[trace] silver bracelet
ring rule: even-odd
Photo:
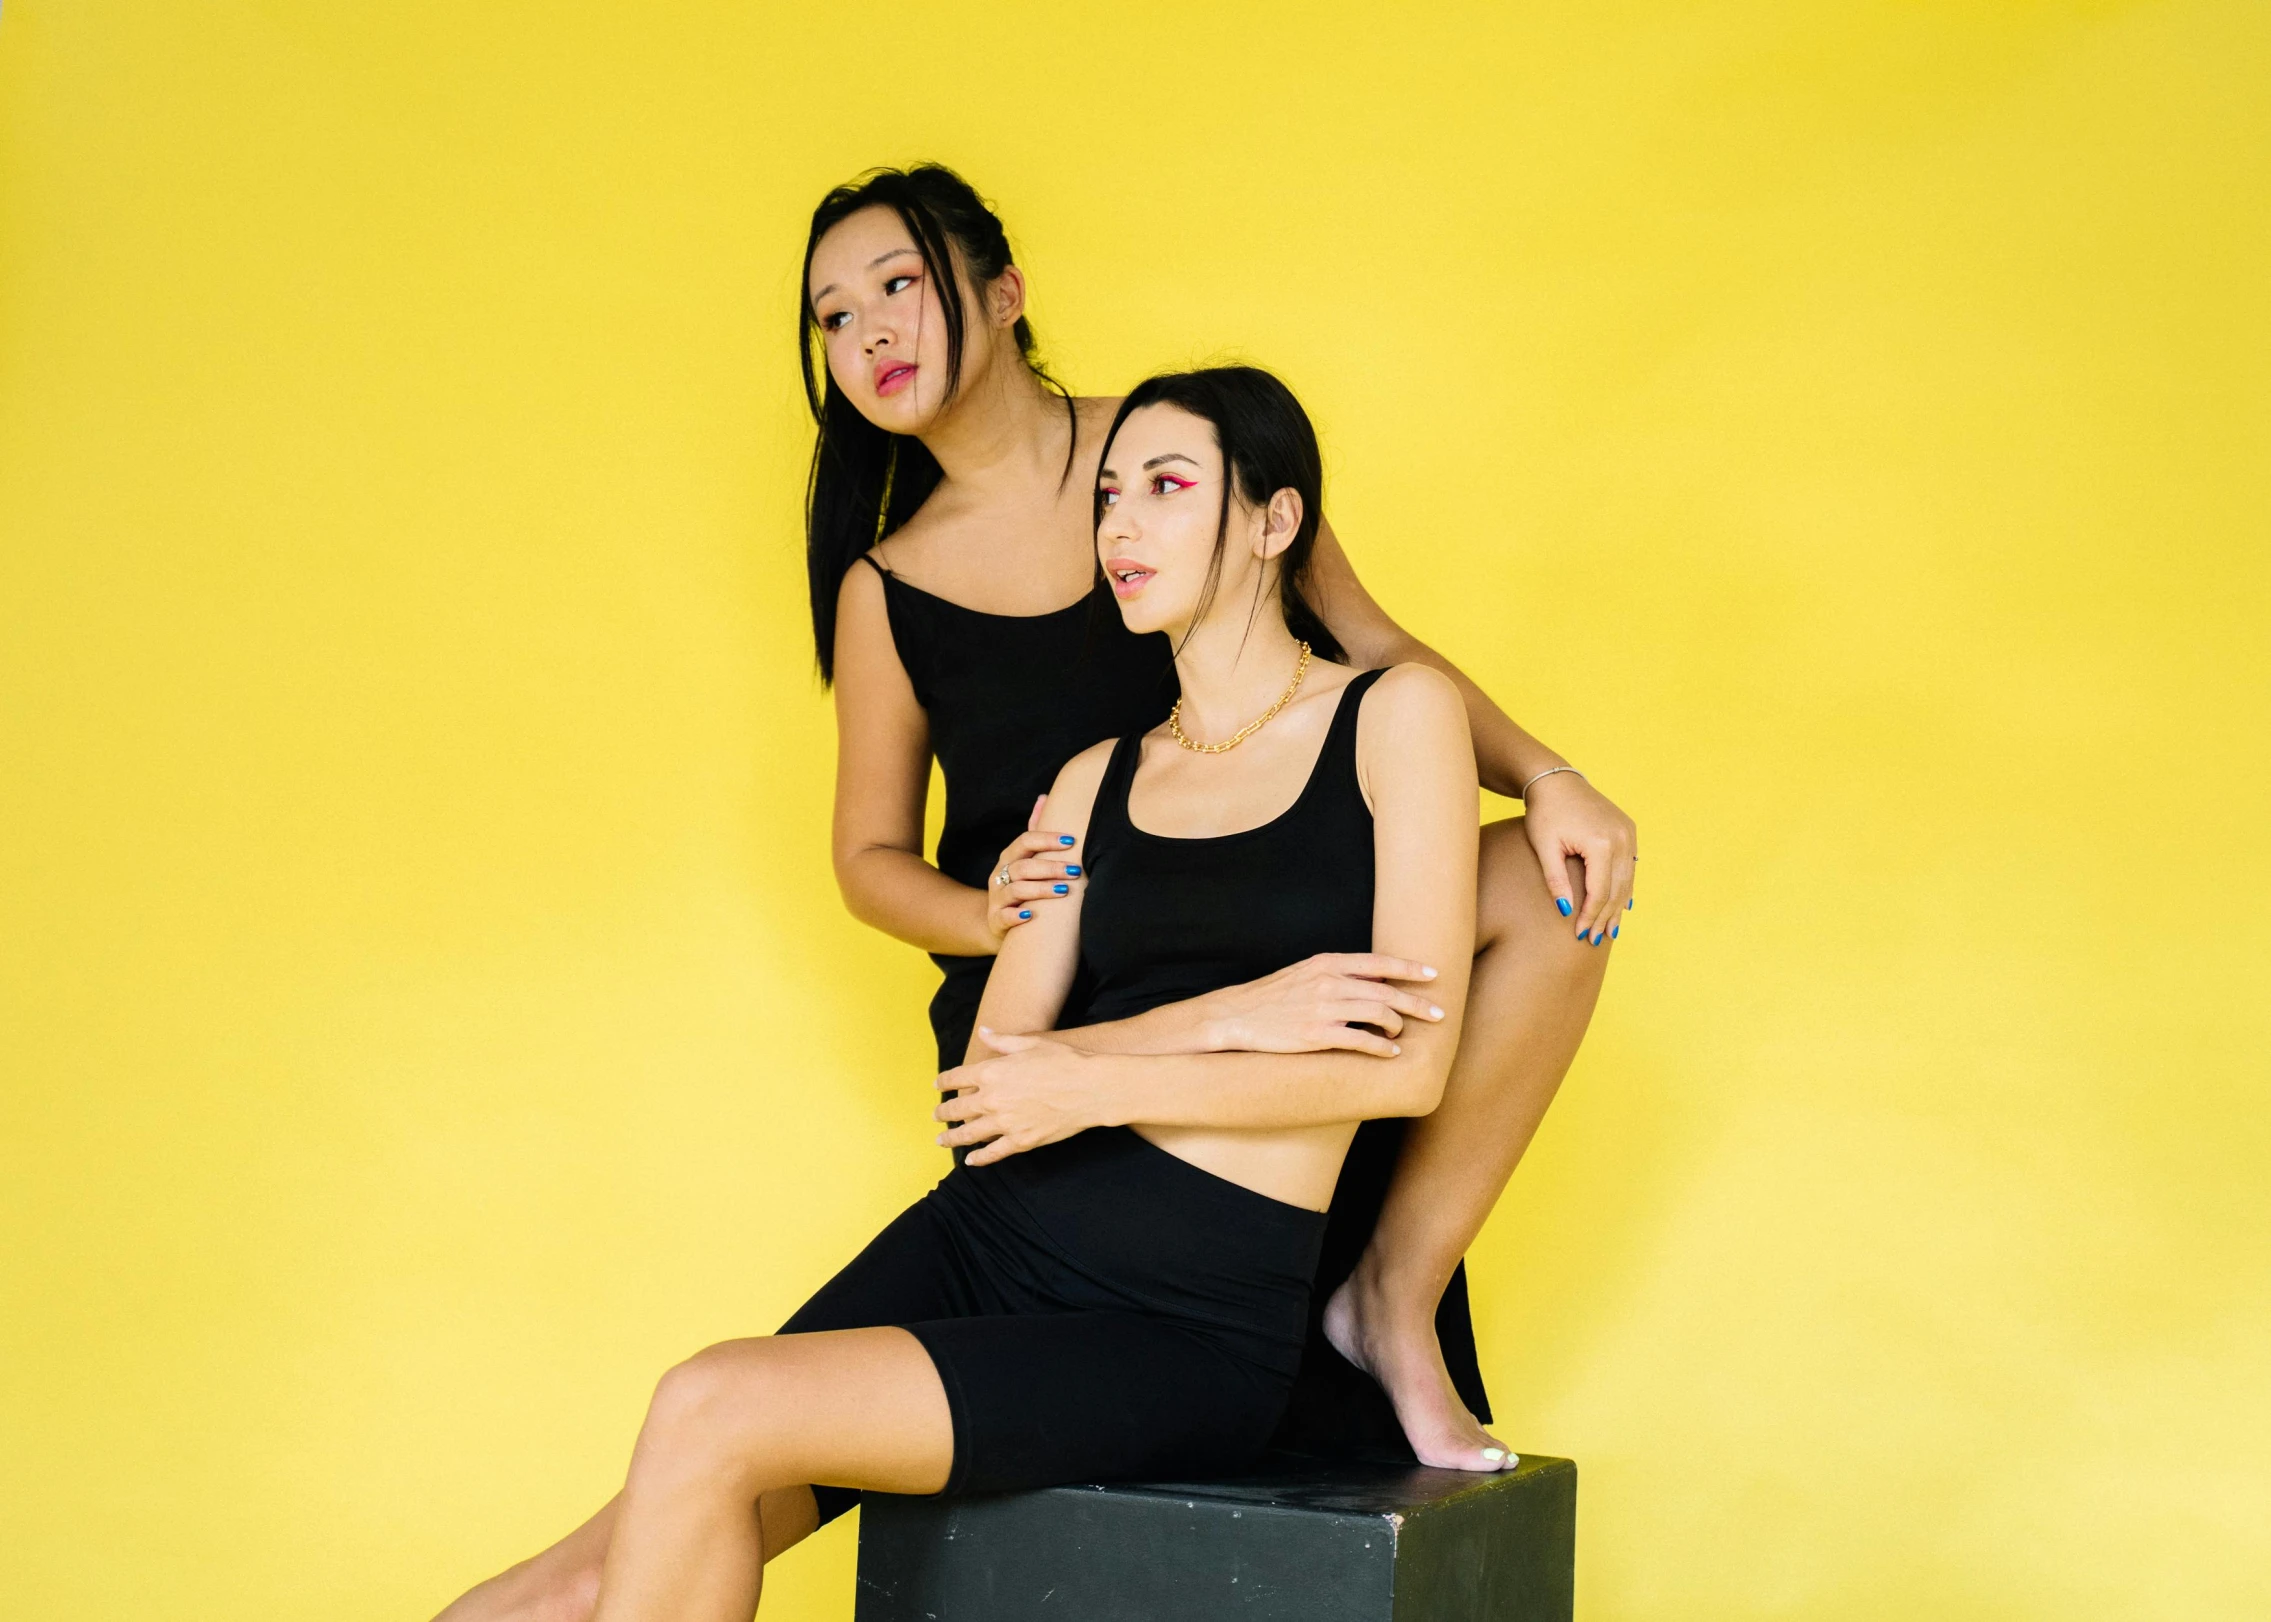
[[[1543,771],[1524,783],[1514,798],[1526,800],[1529,789],[1537,782],[1548,776],[1560,773],[1572,773],[1584,779],[1584,774],[1573,766],[1561,765]]]

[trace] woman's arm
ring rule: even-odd
[[[1018,881],[1005,889],[976,890],[945,875],[923,857],[925,809],[931,764],[928,724],[893,642],[881,579],[872,568],[854,565],[840,589],[835,648],[835,700],[839,748],[832,834],[832,860],[841,893],[854,917],[925,951],[956,955],[991,955],[1006,934],[1020,924],[1019,911],[1046,912],[1036,901],[1056,899],[1051,879],[1060,877],[1063,853],[1054,834],[1030,830],[1005,852],[1003,862],[1018,861]],[[1045,862],[1036,854],[1045,847],[1052,853]]]
[[[1036,910],[1036,918],[1005,938],[976,1012],[979,1021],[1004,1030],[1049,1030],[1060,1017],[1078,966],[1080,921],[1086,886],[1080,885],[1053,907]],[[1090,747],[1061,768],[1047,799],[1054,821],[1075,839],[1067,857],[1081,864],[1093,801],[1115,744],[1108,741]],[[989,1051],[974,1034],[966,1053],[982,1056]]]
[[[1442,965],[1430,989],[1447,1016],[1411,1022],[1385,1058],[1355,1052],[1134,1055],[1088,1053],[1036,1034],[1047,1027],[1031,1019],[1045,999],[989,992],[979,1014],[1000,1057],[977,1059],[939,1078],[940,1087],[966,1093],[940,1106],[940,1118],[960,1123],[941,1136],[948,1145],[985,1144],[970,1160],[980,1165],[1096,1125],[1283,1128],[1430,1112],[1438,1101],[1457,1043],[1473,941],[1477,837],[1473,754],[1458,693],[1446,677],[1422,667],[1405,667],[1381,679],[1367,699],[1358,730],[1358,772],[1373,806],[1375,846],[1374,945],[1390,955]],[[1006,946],[995,980],[1030,934],[1028,929]]]
[[[1525,829],[1551,892],[1574,912],[1579,932],[1606,931],[1632,894],[1636,847],[1636,826],[1616,805],[1573,771],[1539,775],[1569,762],[1522,729],[1452,662],[1401,628],[1365,590],[1329,523],[1321,523],[1308,580],[1312,605],[1355,662],[1366,669],[1413,662],[1437,669],[1454,681],[1467,713],[1481,785],[1505,797],[1526,799]],[[1587,893],[1581,898],[1571,894],[1564,863],[1569,856],[1583,861]]]
[[[1238,1052],[1296,1053],[1338,1049],[1389,1057],[1406,1019],[1442,1019],[1444,1012],[1427,983],[1438,978],[1434,967],[1379,953],[1319,953],[1263,978],[1118,1020],[1056,1031],[1055,1039],[1087,1053],[1148,1054]],[[1421,989],[1411,991],[1397,981],[1412,982]]]

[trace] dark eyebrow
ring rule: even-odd
[[[1143,470],[1148,471],[1170,461],[1183,461],[1195,467],[1199,466],[1195,459],[1181,453],[1170,452],[1147,460],[1143,465]]]
[[[880,266],[894,257],[906,254],[919,254],[919,250],[913,247],[904,247],[890,250],[870,261],[865,268],[871,270]],[[813,294],[812,302],[816,304],[830,292],[834,291],[837,284],[830,283]]]

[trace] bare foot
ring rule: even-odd
[[[1482,1472],[1513,1470],[1520,1458],[1480,1425],[1458,1397],[1444,1362],[1433,1322],[1433,1301],[1417,1306],[1394,1304],[1370,1272],[1368,1256],[1328,1300],[1323,1319],[1324,1334],[1341,1355],[1379,1381],[1390,1399],[1408,1441],[1422,1464]]]

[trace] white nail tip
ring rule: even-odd
[[[1507,1456],[1504,1450],[1496,1448],[1486,1448],[1481,1450],[1481,1457],[1495,1462],[1503,1459]]]
[[[1400,1044],[1391,1043],[1391,1051],[1392,1055],[1400,1055],[1401,1051]]]

